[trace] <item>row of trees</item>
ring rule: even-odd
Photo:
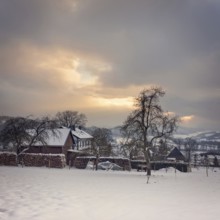
[[[0,135],[0,142],[4,148],[10,149],[15,151],[17,154],[21,153],[22,149],[21,148],[24,144],[28,146],[30,146],[38,142],[42,143],[44,145],[46,144],[45,140],[48,138],[48,134],[47,130],[49,129],[53,131],[55,134],[55,129],[57,126],[55,121],[50,119],[49,117],[35,118],[29,116],[27,117],[7,117],[7,119],[4,117],[1,118]]]
[[[165,93],[161,87],[151,87],[153,88],[143,90],[135,100],[134,110],[129,114],[122,127],[121,130],[124,140],[121,147],[122,151],[127,152],[131,154],[135,151],[139,151],[144,155],[147,165],[147,174],[150,175],[151,171],[150,163],[151,159],[151,151],[155,147],[155,143],[159,140],[165,142],[167,138],[171,137],[173,133],[176,129],[179,121],[178,117],[163,110],[162,106],[160,104],[160,98],[164,97]],[[44,117],[40,118],[26,117],[12,117],[1,120],[0,134],[0,141],[5,146],[13,145],[18,153],[22,144],[25,143],[30,146],[36,142],[40,142],[44,144],[47,137],[47,129],[50,129],[56,133],[56,128],[61,126],[70,127],[74,125],[85,127],[87,120],[86,116],[76,111],[65,111],[63,112],[58,112],[54,118]],[[106,154],[111,154],[112,150],[113,142],[111,130],[104,128],[94,128],[89,131],[94,138],[92,150],[95,155]]]
[[[56,128],[62,126],[69,127],[73,124],[81,126],[84,126],[87,120],[85,115],[79,113],[75,111],[65,111],[63,112],[58,112],[55,117],[52,118],[47,116],[39,118],[35,118],[31,116],[23,117],[10,117],[4,116],[0,117],[0,142],[3,148],[14,150],[17,154],[22,152],[21,145],[32,146],[37,142],[43,145],[47,145],[46,141],[48,138],[48,129],[52,131],[54,135],[59,135]],[[22,149],[25,150],[27,149]]]
[[[85,115],[76,111],[65,111],[61,112],[58,112],[55,117],[47,117],[35,118],[30,116],[24,117],[14,117],[0,116],[0,145],[2,145],[2,148],[6,150],[12,150],[19,154],[27,150],[28,148],[23,149],[22,146],[32,146],[37,142],[43,145],[47,145],[48,134],[48,130],[52,131],[53,135],[58,136],[59,134],[57,128],[64,126],[70,128],[76,126],[85,127],[86,125],[87,119]],[[92,153],[107,156],[111,155],[112,151],[112,146],[113,140],[111,130],[104,128],[100,128],[94,127],[89,129],[89,133],[95,138],[92,144],[92,149],[90,149]]]

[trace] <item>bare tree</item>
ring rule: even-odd
[[[191,168],[191,163],[192,151],[195,150],[198,145],[196,141],[197,140],[195,140],[191,138],[187,138],[183,140],[184,145],[186,153],[187,153],[187,159],[189,166],[190,170]]]
[[[135,100],[135,110],[132,111],[124,123],[124,129],[130,130],[135,128],[135,133],[136,137],[141,144],[141,148],[146,160],[147,168],[147,175],[150,176],[151,174],[151,167],[150,163],[151,159],[150,151],[154,146],[153,142],[159,139],[166,138],[172,135],[175,130],[176,130],[178,121],[178,117],[163,111],[163,110],[158,100],[166,94],[161,87],[153,87],[149,89],[144,89]]]
[[[18,154],[21,147],[22,143],[28,142],[30,138],[29,135],[26,130],[27,129],[29,128],[29,119],[22,117],[13,117],[15,118],[10,118],[4,122],[3,126],[2,124],[0,139],[4,146],[13,146],[13,147],[17,154]]]
[[[181,138],[172,138],[172,141],[176,144],[178,149],[181,150],[182,150],[182,146],[184,146],[184,140]]]
[[[58,122],[59,126],[64,126],[70,128],[70,127],[75,125],[78,126],[85,126],[87,121],[86,115],[78,112],[79,111],[75,111],[65,110],[67,111],[59,112],[56,115],[57,124]]]
[[[123,155],[124,156],[130,159],[134,159],[134,157],[137,157],[141,151],[140,146],[141,143],[139,141],[136,135],[135,129],[131,129],[131,126],[130,129],[125,129],[123,126],[121,129],[122,140],[120,142],[120,150]]]
[[[95,128],[90,131],[90,132],[93,137],[92,147],[91,149],[92,153],[96,156],[95,167],[96,165],[96,170],[98,169],[98,165],[99,157],[102,156],[110,156],[112,152],[112,143],[113,141],[112,134],[111,130],[110,130],[106,128]]]
[[[159,160],[164,160],[165,156],[168,154],[168,150],[169,150],[166,138],[162,139],[160,139],[158,144],[155,148],[154,155],[154,159]]]
[[[2,126],[0,138],[0,141],[6,146],[10,145],[13,146],[14,150],[17,154],[18,155],[23,152],[27,150],[33,145],[37,142],[46,145],[46,140],[48,137],[48,129],[50,129],[55,135],[56,131],[55,129],[56,127],[56,123],[48,117],[45,117],[34,119],[30,117],[12,117],[5,121],[5,122]]]

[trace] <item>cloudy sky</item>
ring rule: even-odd
[[[54,115],[57,111],[74,110],[87,114],[88,125],[94,125],[108,127],[121,124],[132,109],[133,98],[143,89],[153,85],[161,85],[166,91],[166,95],[162,101],[164,110],[174,112],[183,119],[183,126],[201,129],[220,129],[220,0],[215,0],[61,0],[0,0],[0,115]]]

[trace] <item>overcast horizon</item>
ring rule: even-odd
[[[165,111],[174,112],[184,120],[181,126],[201,130],[220,130],[220,73],[220,0],[119,0],[115,1],[103,0],[0,0],[0,115],[19,116],[32,115],[36,116],[47,115],[53,115],[59,111],[69,110],[78,111],[85,114],[88,119],[88,126],[112,127],[122,124],[133,107],[133,98],[138,96],[140,91],[153,85],[158,85],[165,89],[167,95],[160,101]]]

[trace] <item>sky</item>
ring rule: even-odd
[[[22,116],[29,115],[39,116],[44,115],[55,115],[58,111],[71,110],[78,111],[85,114],[88,119],[88,125],[107,127],[121,125],[133,108],[133,101],[143,89],[156,85],[161,86],[166,92],[166,96],[160,101],[165,111],[173,112],[182,118],[182,126],[190,128],[213,130],[220,130],[220,0],[100,0],[0,0],[0,115]]]

